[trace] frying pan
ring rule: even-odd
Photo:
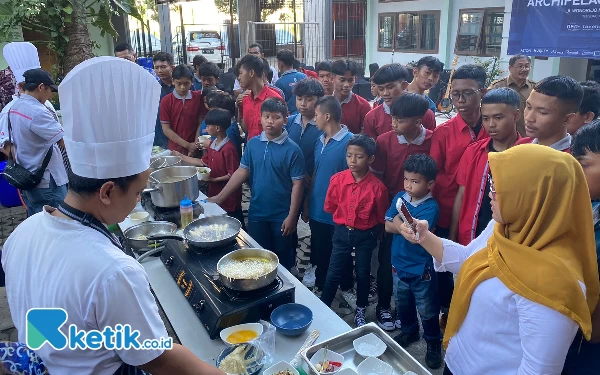
[[[171,239],[183,241],[185,246],[194,249],[200,249],[200,250],[218,247],[228,244],[234,241],[238,235],[241,229],[241,224],[239,220],[228,216],[209,216],[211,217],[200,218],[193,221],[183,229],[183,236],[175,235],[160,235],[150,236],[148,240],[156,240]],[[227,225],[226,236],[214,241],[208,241],[197,238],[192,232],[200,228],[209,226],[214,224]]]
[[[277,275],[277,267],[265,275],[258,278],[259,279],[243,278],[229,278],[225,276],[219,271],[223,263],[229,260],[238,260],[250,258],[261,258],[270,261],[279,262],[278,256],[274,253],[268,250],[255,248],[247,248],[231,252],[223,256],[217,263],[217,270],[219,277],[219,281],[226,287],[233,290],[242,291],[249,291],[259,289],[272,283],[275,279]]]

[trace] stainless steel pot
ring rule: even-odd
[[[149,240],[135,239],[141,235],[148,237],[174,234],[177,230],[177,226],[172,223],[164,221],[149,221],[131,227],[125,230],[123,234],[129,246],[136,251],[145,250],[149,250],[157,246],[162,244],[162,240]]]
[[[196,167],[182,166],[175,166],[161,169],[151,173],[149,178],[152,188],[143,190],[146,192],[150,192],[152,202],[155,206],[162,207],[178,207],[181,201],[186,195],[189,200],[195,201],[199,195],[199,191]],[[174,182],[166,181],[173,180]]]
[[[259,289],[268,285],[274,281],[277,275],[278,266],[277,268],[267,274],[257,279],[233,279],[226,277],[220,273],[219,269],[224,261],[232,259],[257,258],[262,258],[279,263],[278,255],[268,250],[255,248],[256,249],[248,248],[234,251],[223,256],[217,263],[217,270],[220,282],[226,287],[233,290],[242,291],[249,291]]]
[[[168,167],[173,166],[179,166],[183,165],[181,157],[177,156],[161,156],[157,157],[150,158],[150,165],[149,170],[150,168],[151,173],[157,170]],[[152,188],[152,184],[150,178],[145,188]]]

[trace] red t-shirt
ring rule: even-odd
[[[339,225],[344,225],[361,230],[367,230],[385,222],[385,215],[386,211],[389,207],[390,203],[385,185],[369,171],[363,179],[356,183],[350,170],[346,170],[335,174],[331,177],[329,187],[326,196],[324,206],[325,211],[333,214],[333,221]]]
[[[247,140],[249,140],[254,137],[261,134],[262,130],[261,117],[261,113],[260,109],[263,103],[267,98],[272,97],[283,99],[279,93],[279,92],[265,85],[262,91],[255,98],[252,93],[244,97],[242,101],[242,118],[246,126]]]
[[[347,126],[349,131],[354,134],[359,134],[362,132],[363,122],[366,115],[372,108],[367,100],[356,94],[352,93],[350,100],[346,103],[341,103],[342,111],[341,123]]]
[[[489,170],[488,157],[491,138],[485,138],[472,144],[467,147],[461,158],[456,177],[457,184],[464,187],[464,194],[459,218],[457,239],[459,243],[466,246],[475,238],[477,227],[479,214],[483,200],[487,181],[489,174]],[[515,145],[519,144],[521,138],[519,134]]]
[[[202,93],[199,91],[190,91],[186,99],[183,99],[174,91],[163,98],[160,103],[160,119],[161,123],[169,123],[172,130],[183,139],[188,142],[192,143],[196,142],[196,135],[201,123],[201,119],[206,114],[207,110],[204,104]],[[187,155],[188,150],[169,139],[168,144],[169,150],[174,150]]]
[[[240,157],[234,144],[229,140],[223,144],[219,144],[218,150],[213,148],[216,140],[212,140],[210,146],[206,150],[201,160],[211,169],[210,174],[210,178],[216,178],[228,175],[232,175],[240,167]],[[227,212],[233,212],[241,209],[242,191],[241,187],[229,196],[220,206]],[[228,182],[210,182],[208,186],[208,196],[212,197],[218,195]]]
[[[431,140],[433,133],[431,130],[424,129],[425,134],[423,139],[416,139],[421,144],[411,143],[400,143],[399,136],[393,131],[385,133],[379,136],[376,141],[377,148],[376,149],[375,159],[371,167],[376,174],[380,175],[388,191],[390,199],[392,198],[399,192],[404,190],[404,175],[403,164],[410,155],[417,154],[429,154],[431,145]]]
[[[302,72],[310,78],[313,78],[318,79],[318,74],[315,72],[304,68]]]
[[[363,133],[375,139],[380,135],[392,130],[392,118],[390,114],[385,111],[388,107],[385,103],[374,108],[368,112],[363,121]],[[429,130],[434,130],[436,126],[435,116],[432,111],[428,109],[422,120],[422,125]]]
[[[456,195],[458,191],[458,184],[456,181],[456,176],[460,160],[467,147],[472,143],[489,137],[483,126],[477,135],[464,121],[459,114],[445,123],[437,127],[433,133],[430,154],[436,163],[438,168],[438,173],[432,193],[440,208],[440,214],[438,226],[442,228],[449,228],[451,220],[452,209]]]

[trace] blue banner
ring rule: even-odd
[[[508,55],[521,54],[534,56],[587,58],[600,59],[600,0],[513,0],[508,47]]]

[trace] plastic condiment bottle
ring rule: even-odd
[[[193,210],[192,201],[187,198],[187,196],[184,196],[184,198],[180,203],[181,226],[181,228],[184,228],[193,221]]]

